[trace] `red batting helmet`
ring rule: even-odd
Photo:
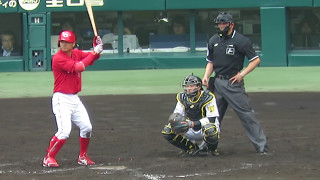
[[[73,32],[69,31],[62,31],[59,36],[58,43],[58,47],[60,43],[59,43],[60,41],[64,41],[72,43],[76,41],[76,38]]]

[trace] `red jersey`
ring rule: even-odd
[[[82,61],[82,60],[87,58],[93,62],[89,65],[92,65],[94,61],[100,57],[100,55],[94,55],[90,52],[84,52],[80,50],[75,49],[71,51],[73,52],[70,58],[66,53],[61,50],[60,50],[53,56],[52,61],[52,67],[54,78],[54,88],[53,92],[59,92],[67,94],[75,94],[81,91],[81,72],[76,72],[75,70],[75,66],[76,62]]]

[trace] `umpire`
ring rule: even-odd
[[[218,33],[212,36],[208,41],[207,63],[203,80],[203,85],[207,86],[215,95],[219,113],[219,117],[220,125],[229,104],[233,108],[240,120],[256,150],[259,153],[265,154],[268,149],[266,137],[261,127],[249,102],[248,95],[246,94],[243,80],[245,76],[256,68],[260,64],[260,59],[254,50],[251,42],[248,38],[237,32],[234,28],[235,25],[231,13],[221,12],[214,21],[217,25],[218,29]],[[249,61],[249,63],[247,67],[243,69],[243,66],[245,55]],[[210,77],[213,72],[215,72],[215,76],[210,78]]]

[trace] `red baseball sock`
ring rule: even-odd
[[[52,147],[58,140],[59,139],[55,136],[53,136],[50,141],[49,146],[47,150],[48,153],[49,151]]]
[[[79,139],[80,143],[80,154],[79,154],[81,158],[85,153],[87,153],[88,146],[90,141],[90,138],[84,138],[80,137]]]
[[[55,158],[56,155],[62,147],[66,141],[66,139],[62,139],[58,140],[57,138],[57,140],[48,151],[47,157],[48,156],[54,158]]]

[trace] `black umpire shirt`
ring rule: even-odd
[[[208,44],[207,57],[207,61],[213,62],[215,74],[224,76],[231,77],[235,75],[243,69],[244,57],[246,56],[250,62],[258,57],[259,57],[256,53],[252,46],[250,39],[239,33],[234,30],[232,34],[224,38],[219,37],[218,34],[213,35],[209,40]]]

